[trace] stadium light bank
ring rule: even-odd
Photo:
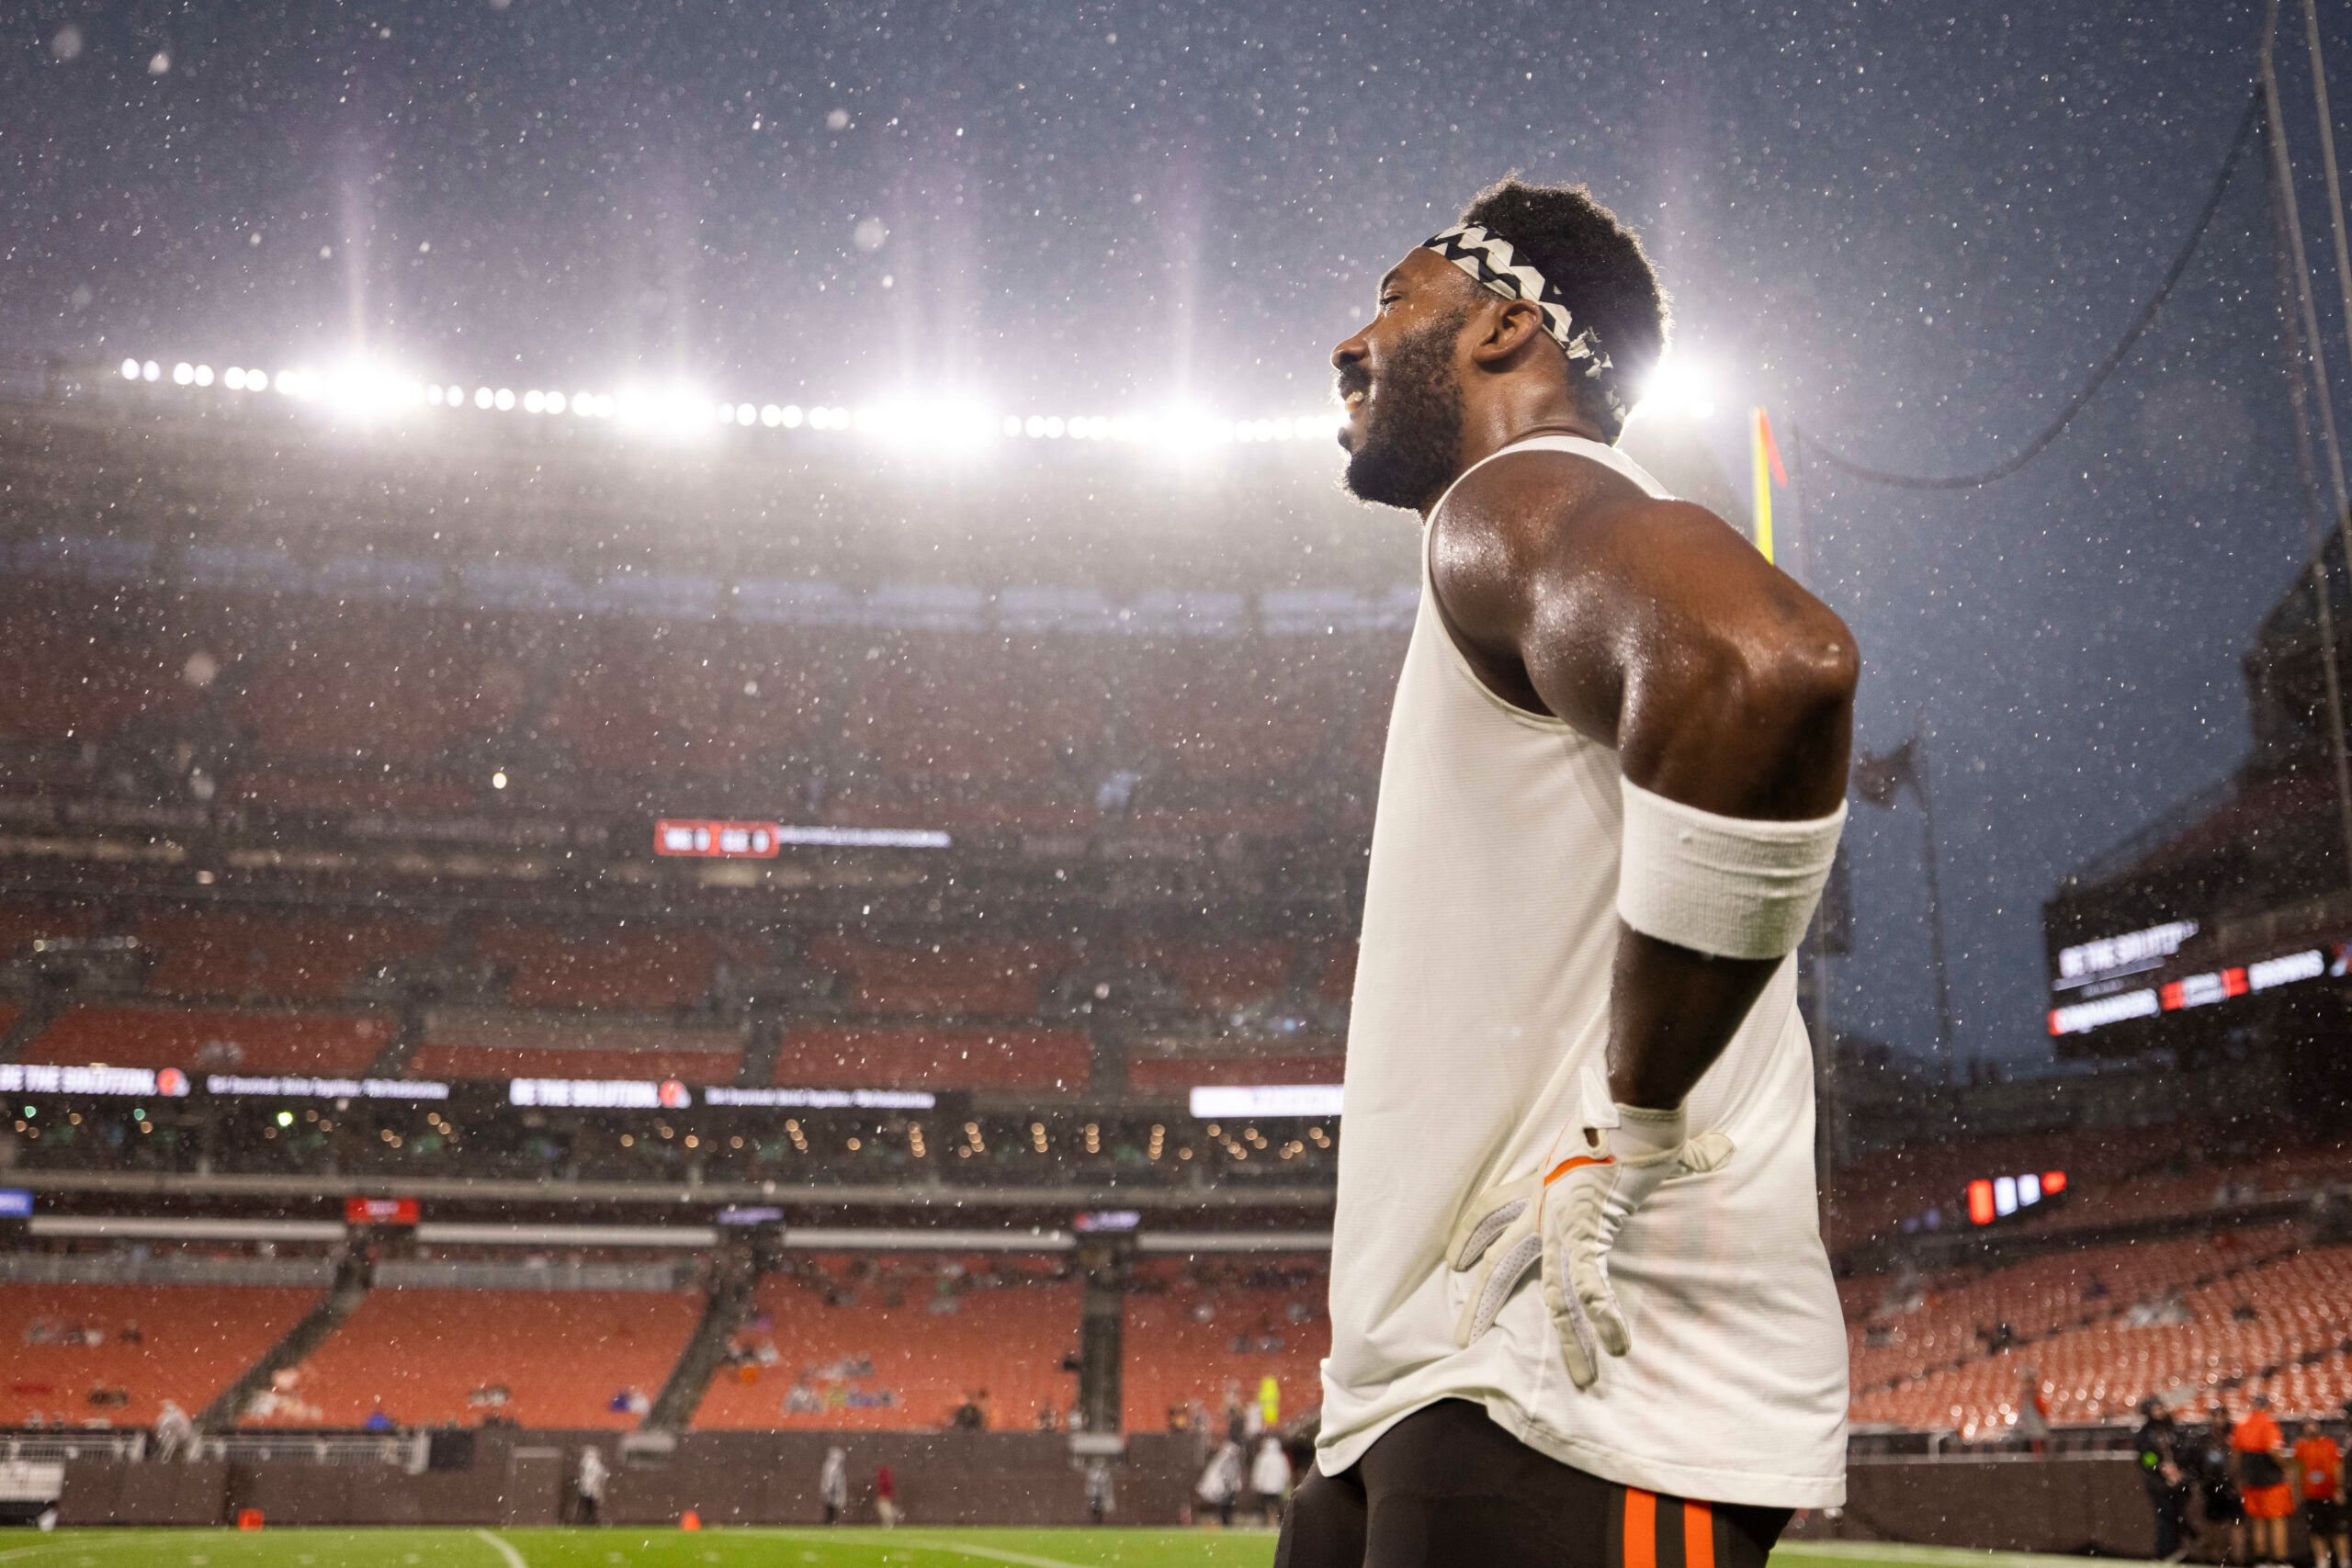
[[[1071,442],[1137,446],[1180,455],[1222,447],[1335,441],[1341,416],[1336,412],[1239,420],[1190,408],[1117,414],[996,411],[977,396],[903,398],[858,407],[718,399],[692,388],[566,389],[429,380],[358,361],[327,371],[232,366],[217,371],[209,364],[125,357],[118,367],[122,380],[223,397],[268,393],[320,408],[336,419],[363,422],[401,415],[497,414],[604,422],[657,435],[684,437],[726,429],[853,436],[938,451],[974,452],[1012,442]]]

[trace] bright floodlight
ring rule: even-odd
[[[209,387],[214,381],[214,372],[209,365],[198,364],[195,368],[194,380],[198,387]]]
[[[245,373],[243,367],[232,366],[226,368],[222,375],[223,386],[232,390],[243,390],[245,384]]]
[[[1148,442],[1159,451],[1182,458],[1198,455],[1216,446],[1230,444],[1240,437],[1241,427],[1229,421],[1218,419],[1199,409],[1178,407],[1138,424],[1135,438]]]
[[[140,378],[141,371],[140,362],[134,358],[127,358],[122,361],[120,368],[122,377],[127,380],[136,380]]]
[[[673,438],[709,432],[717,423],[719,406],[710,399],[684,387],[660,389],[628,389],[616,396],[614,415],[625,425]]]
[[[144,381],[152,383],[158,380],[161,373],[160,367],[156,361],[147,360],[141,367],[141,378]]]
[[[404,407],[423,406],[426,395],[423,383],[378,363],[354,358],[322,377],[300,377],[300,395],[319,398],[334,418],[363,421],[379,418]]]
[[[1695,420],[1710,419],[1715,412],[1715,393],[1712,380],[1703,368],[1676,357],[1669,357],[1657,366],[1643,389],[1634,412],[1643,414]]]
[[[960,394],[947,393],[915,399],[896,400],[857,411],[853,421],[858,433],[901,445],[918,445],[933,452],[971,452],[994,439],[1000,423],[983,400]]]
[[[175,385],[187,386],[194,379],[194,367],[187,362],[179,362],[173,367],[172,379]]]

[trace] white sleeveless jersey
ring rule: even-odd
[[[1347,1054],[1318,1466],[1342,1472],[1400,1417],[1442,1398],[1469,1399],[1529,1447],[1606,1480],[1672,1495],[1727,1503],[1808,1508],[1842,1504],[1848,1393],[1845,1329],[1817,1224],[1811,1049],[1795,1005],[1795,963],[1785,963],[1689,1101],[1690,1130],[1727,1133],[1736,1153],[1717,1172],[1669,1179],[1630,1221],[1613,1247],[1610,1270],[1631,1327],[1631,1353],[1605,1361],[1592,1389],[1575,1388],[1532,1275],[1482,1338],[1457,1349],[1453,1328],[1467,1292],[1446,1264],[1445,1243],[1463,1208],[1492,1184],[1531,1174],[1579,1104],[1578,1077],[1605,1054],[1622,833],[1619,760],[1611,749],[1492,695],[1453,644],[1434,604],[1424,534],[1421,596],[1386,735]],[[1571,437],[1538,437],[1504,450],[1568,452],[1609,467],[1662,498],[1659,483],[1610,446]]]

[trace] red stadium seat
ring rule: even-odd
[[[1328,1259],[1318,1258],[1282,1260],[1248,1256],[1218,1269],[1144,1268],[1125,1303],[1125,1421],[1128,1432],[1165,1430],[1170,1410],[1203,1404],[1213,1421],[1221,1421],[1230,1396],[1255,1404],[1265,1377],[1276,1380],[1282,1420],[1290,1421],[1320,1406],[1320,1361],[1329,1348]],[[1252,1274],[1289,1273],[1296,1277],[1273,1285],[1249,1283]],[[1230,1284],[1202,1279],[1204,1273],[1229,1274]]]
[[[716,1378],[693,1422],[700,1429],[770,1428],[849,1430],[941,1428],[966,1397],[985,1389],[993,1426],[1029,1430],[1042,1406],[1062,1413],[1074,1399],[1076,1378],[1061,1370],[1062,1359],[1077,1348],[1081,1291],[1042,1258],[886,1254],[858,1260],[825,1256],[803,1259],[793,1275],[767,1275],[758,1284],[753,1324],[738,1336],[738,1344],[754,1358]]]
[[[342,1325],[295,1371],[292,1393],[327,1427],[357,1427],[379,1406],[402,1426],[476,1425],[492,1413],[528,1427],[613,1429],[635,1427],[639,1417],[609,1407],[616,1395],[634,1387],[650,1398],[660,1392],[699,1320],[704,1299],[696,1293],[601,1291],[491,1292],[435,1287],[373,1290]],[[504,1389],[503,1399],[491,1404],[484,1391]]]
[[[517,1007],[657,1011],[690,1007],[707,993],[723,953],[720,942],[705,929],[683,924],[638,923],[592,927],[575,931],[532,925],[493,926],[481,932],[476,944],[479,957],[514,971],[505,996]]]
[[[788,1029],[780,1044],[774,1082],[779,1085],[826,1088],[921,1088],[935,1089],[1017,1089],[1065,1093],[1084,1088],[1091,1077],[1091,1045],[1084,1035],[1073,1032],[1028,1029],[879,1027],[807,1025]]]
[[[1034,942],[973,941],[926,944],[888,944],[845,937],[823,937],[809,944],[810,960],[844,976],[846,1005],[855,1012],[875,1015],[919,1015],[933,1019],[983,1018],[1024,1019],[1035,1013],[1044,984],[1071,963],[1071,953],[1057,945]]]
[[[24,1060],[47,1064],[110,1066],[224,1072],[355,1075],[365,1071],[392,1035],[392,1020],[379,1012],[313,1013],[151,1007],[82,1007],[57,1019],[25,1049]]]
[[[1194,1086],[1245,1086],[1340,1083],[1344,1067],[1344,1055],[1334,1050],[1327,1053],[1214,1056],[1186,1055],[1135,1055],[1128,1060],[1127,1077],[1130,1089],[1148,1093],[1177,1093]]]
[[[145,917],[132,932],[159,955],[148,981],[150,991],[177,996],[283,1001],[330,1001],[345,999],[358,976],[385,963],[429,954],[441,945],[446,933],[432,923],[388,918],[347,919],[319,914],[286,915],[230,909]]]
[[[0,1426],[21,1426],[37,1414],[47,1421],[141,1427],[152,1425],[168,1398],[193,1416],[251,1367],[321,1299],[317,1291],[271,1287],[175,1285],[0,1284],[0,1346],[6,1346],[5,1370],[0,1370]],[[97,1344],[59,1342],[67,1328],[95,1333]],[[123,1400],[92,1403],[92,1393],[117,1391]]]

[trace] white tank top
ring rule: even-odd
[[[1605,1054],[1622,829],[1619,762],[1612,750],[1495,696],[1471,670],[1438,615],[1423,531],[1422,593],[1386,735],[1346,1062],[1319,1467],[1343,1472],[1401,1416],[1445,1397],[1472,1400],[1529,1447],[1609,1481],[1686,1498],[1796,1508],[1842,1504],[1848,1395],[1846,1336],[1816,1219],[1811,1050],[1795,1006],[1795,963],[1784,964],[1689,1102],[1690,1130],[1723,1129],[1736,1151],[1718,1172],[1668,1181],[1631,1220],[1612,1251],[1611,1273],[1633,1333],[1629,1356],[1606,1361],[1593,1389],[1576,1390],[1532,1277],[1481,1340],[1457,1349],[1453,1330],[1464,1295],[1443,1255],[1459,1212],[1488,1186],[1533,1172],[1561,1125],[1578,1111],[1578,1077]],[[1546,435],[1497,452],[1563,451],[1606,465],[1661,498],[1663,487],[1613,447]]]

